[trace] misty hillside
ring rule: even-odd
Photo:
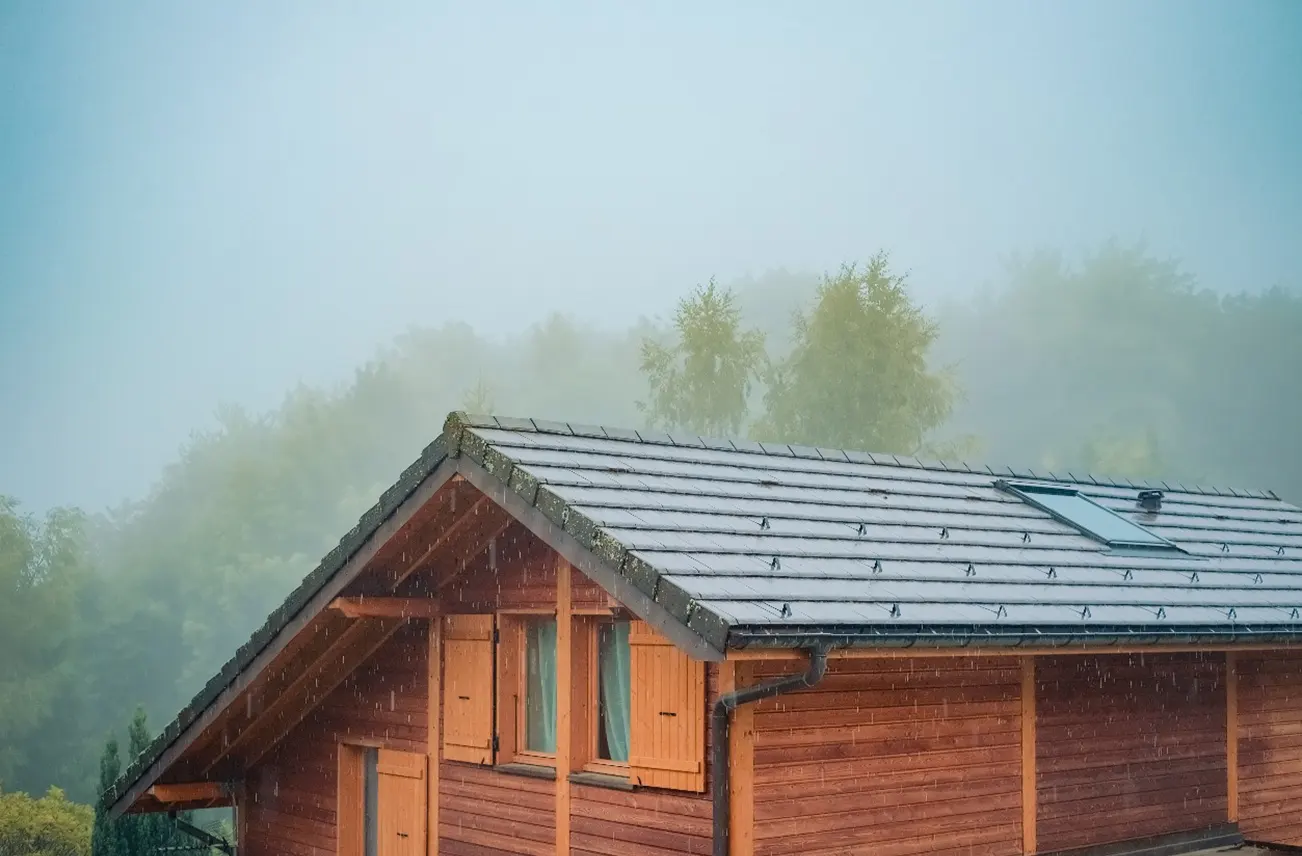
[[[1302,295],[1276,289],[1221,297],[1201,289],[1191,276],[1137,248],[1107,245],[1076,265],[1045,255],[1014,262],[1001,286],[975,300],[950,303],[934,319],[910,306],[908,278],[862,265],[823,277],[780,273],[694,292],[675,318],[622,330],[594,328],[557,314],[518,336],[492,341],[462,322],[410,328],[337,388],[295,387],[275,410],[255,414],[231,405],[217,408],[217,428],[194,434],[146,496],[103,513],[56,510],[43,520],[30,517],[15,500],[4,506],[4,542],[27,559],[5,567],[40,583],[5,601],[0,633],[22,679],[0,687],[0,781],[35,793],[56,782],[82,800],[93,796],[95,754],[106,732],[121,727],[138,703],[160,722],[187,700],[432,438],[452,408],[632,427],[666,427],[834,445],[872,445],[872,451],[960,454],[973,460],[1113,475],[1274,489],[1287,499],[1302,500],[1302,461],[1294,428],[1302,415]],[[866,429],[894,389],[866,382],[883,378],[910,385],[944,379],[934,410],[896,415],[924,435],[916,444],[888,426]],[[810,337],[835,336],[846,311],[820,315],[842,286],[878,296],[863,305],[867,327],[847,327],[839,344],[821,345]],[[869,410],[849,412],[842,426],[807,418],[828,408],[805,394],[823,382],[834,401],[860,401]],[[700,392],[699,399],[656,397],[655,353],[676,362],[670,392]],[[924,361],[900,376],[887,369],[911,329]],[[789,391],[797,410],[783,422],[772,393],[785,372],[807,371]],[[796,357],[821,353],[813,346],[832,347],[824,368],[800,369]],[[695,354],[708,356],[704,385],[691,386]],[[716,369],[732,358],[749,360],[734,377]],[[801,315],[768,313],[784,303]],[[883,301],[904,300],[886,316]]]

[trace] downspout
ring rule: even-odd
[[[729,749],[730,714],[739,706],[794,690],[811,687],[820,682],[826,673],[829,646],[822,645],[810,650],[809,668],[803,673],[785,676],[765,683],[721,695],[713,706],[711,724],[713,747],[712,769],[713,856],[728,856],[730,816]]]

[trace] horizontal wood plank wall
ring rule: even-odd
[[[712,822],[710,801],[700,795],[649,790],[626,792],[574,784],[571,795],[571,856],[668,856],[672,854],[706,854],[710,853]]]
[[[1239,710],[1239,803],[1240,829],[1248,840],[1302,847],[1302,653],[1281,652],[1259,656],[1240,654],[1237,659]]]
[[[1227,821],[1226,707],[1224,654],[1194,654],[1042,657],[1036,660],[1037,711],[1038,843],[1040,851],[1068,849],[1203,828]]]
[[[966,856],[1014,856],[1022,851],[1021,802],[1021,670],[1017,658],[833,660],[823,682],[811,690],[783,695],[758,703],[754,713],[755,855],[802,854],[809,856],[870,852],[878,856],[918,854],[962,854]],[[798,663],[755,663],[756,682],[794,671]]]
[[[494,770],[456,762],[443,762],[440,770],[439,833],[439,853],[448,856],[551,856],[555,853],[555,782],[502,773]]]
[[[386,642],[366,664],[331,693],[250,776],[244,808],[245,839],[241,856],[318,856],[335,853],[338,747],[341,742],[359,741],[410,752],[425,752],[427,737],[427,635],[425,622],[411,622]]]
[[[525,609],[554,610],[556,605],[556,555],[542,542],[518,524],[514,524],[497,538],[491,559],[487,551],[476,557],[441,593],[442,606],[444,614],[486,612],[502,609]]]
[[[711,846],[712,824],[712,805],[709,795],[710,763],[712,740],[706,724],[706,792],[692,793],[646,788],[628,792],[575,784],[571,792],[571,856],[670,856],[674,854],[709,854]],[[706,664],[706,712],[710,711],[719,693],[719,665]]]

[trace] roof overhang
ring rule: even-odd
[[[627,569],[596,554],[565,524],[572,519],[567,510],[538,506],[540,490],[531,491],[533,502],[511,485],[510,469],[485,467],[484,456],[459,455],[462,424],[453,421],[445,432],[343,539],[340,544],[268,620],[180,714],[129,767],[101,799],[113,817],[128,811],[155,811],[167,808],[151,796],[151,789],[173,770],[191,746],[240,700],[273,664],[283,668],[287,649],[321,615],[328,613],[359,619],[355,641],[367,643],[366,657],[375,650],[402,621],[436,616],[437,605],[422,608],[391,597],[384,607],[359,608],[357,599],[343,596],[381,550],[441,491],[454,481],[468,484],[600,586],[631,611],[698,660],[724,661],[724,651],[691,626],[690,615],[676,614],[628,578]],[[369,620],[381,632],[371,633],[360,625]]]

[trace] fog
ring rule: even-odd
[[[713,275],[726,282],[780,268],[815,274],[886,248],[925,304],[967,294],[999,277],[1004,255],[1045,246],[1078,255],[1110,236],[1145,239],[1156,254],[1178,258],[1206,287],[1235,291],[1297,281],[1302,265],[1302,106],[1302,8],[1283,0],[1248,4],[1199,2],[696,4],[319,4],[8,4],[0,15],[0,392],[7,442],[0,444],[0,484],[34,508],[67,503],[96,508],[144,493],[192,430],[211,427],[218,401],[270,409],[295,382],[337,383],[407,325],[461,320],[498,339],[558,311],[618,331],[644,315],[668,315],[675,299]]]
[[[177,712],[461,407],[590,423],[727,431],[785,441],[1257,489],[1302,503],[1302,157],[1302,4],[1251,2],[689,4],[333,4],[9,4],[0,9],[0,704],[0,784],[38,792],[55,783],[83,802],[103,786],[95,759],[140,704],[156,729]],[[726,355],[744,382],[677,390],[659,382],[683,365],[681,306],[702,308],[700,286],[714,279],[734,303],[715,316],[698,368]],[[901,283],[898,313],[828,311],[811,327],[831,283],[854,280],[882,295]]]

